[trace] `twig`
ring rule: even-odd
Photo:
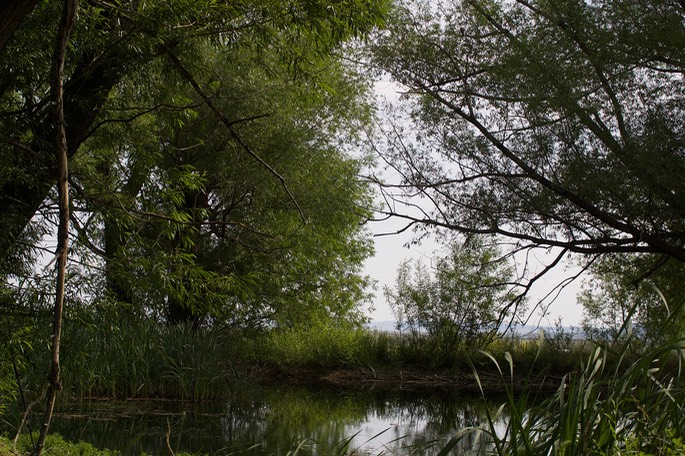
[[[166,418],[167,424],[167,431],[165,435],[165,439],[167,448],[169,452],[170,456],[175,456],[175,453],[172,448],[170,444],[171,427],[169,418],[168,417]]]

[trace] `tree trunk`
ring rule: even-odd
[[[38,3],[38,0],[10,0],[0,8],[0,52],[2,51],[13,34],[27,15],[30,14]]]
[[[183,300],[176,296],[168,296],[168,302],[167,306],[168,310],[167,316],[169,325],[187,324],[194,328],[199,328],[206,315],[197,309],[193,311],[191,303]],[[205,217],[203,214],[209,209],[209,196],[205,190],[185,190],[184,195],[185,203],[183,208],[191,217],[190,222],[194,229],[198,231],[198,235]],[[175,248],[178,250],[184,250],[180,239],[181,235],[180,232],[175,240]],[[187,252],[198,256],[198,243]],[[190,284],[184,279],[184,287]]]
[[[57,393],[61,389],[60,376],[60,363],[59,356],[65,287],[65,280],[69,238],[68,234],[69,224],[68,167],[68,151],[64,117],[63,92],[63,78],[65,57],[70,34],[76,20],[77,0],[64,0],[64,4],[53,61],[53,66],[51,78],[51,86],[55,107],[56,144],[58,171],[59,217],[57,259],[57,277],[55,302],[53,316],[53,327],[51,361],[51,367],[45,414],[38,441],[34,450],[34,456],[40,456],[44,446],[52,416]]]
[[[117,220],[108,215],[104,220],[104,233],[105,261],[104,269],[108,296],[120,303],[133,304],[133,298],[130,292],[130,287],[122,276],[122,272],[126,266],[124,263],[122,266],[119,251],[125,241],[124,236]]]
[[[131,291],[130,276],[130,265],[122,259],[121,253],[128,241],[128,233],[127,216],[121,208],[112,208],[111,211],[103,211],[103,217],[105,261],[105,276],[108,295],[120,303],[134,304],[134,295]],[[147,170],[135,165],[129,166],[130,176],[120,189],[121,195],[119,202],[127,206],[133,201],[142,189],[148,175]],[[108,179],[113,178],[113,171],[110,163],[105,163],[97,170]]]

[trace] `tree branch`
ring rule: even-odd
[[[60,350],[63,308],[64,304],[66,270],[69,242],[69,202],[68,179],[68,150],[64,112],[63,85],[65,60],[69,38],[75,24],[78,6],[78,0],[64,0],[64,4],[52,64],[51,87],[55,108],[56,146],[58,169],[58,192],[60,213],[59,218],[57,258],[58,256],[55,304],[54,304],[51,361],[51,370],[50,374],[46,408],[39,437],[34,450],[34,456],[40,456],[44,446],[52,416],[57,393],[62,387],[60,381]]]
[[[5,2],[0,10],[0,53],[2,51],[25,17],[30,14],[39,2],[39,0],[10,0]]]
[[[299,204],[290,190],[287,184],[286,179],[256,153],[252,149],[240,136],[234,128],[232,123],[221,111],[199,85],[193,76],[189,71],[172,51],[168,47],[166,54],[174,65],[179,73],[193,88],[198,95],[203,99],[206,104],[215,115],[224,125],[234,139],[240,146],[247,153],[279,180],[286,193],[295,206],[303,223],[307,224],[307,220]]]

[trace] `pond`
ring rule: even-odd
[[[285,454],[302,444],[298,454],[406,454],[421,447],[421,454],[436,454],[458,430],[478,425],[485,419],[486,407],[484,399],[447,394],[421,394],[398,391],[368,391],[279,387],[260,388],[246,387],[236,391],[231,398],[221,403],[185,403],[174,401],[90,401],[63,405],[56,414],[52,429],[70,440],[83,440],[101,448],[117,449],[125,455],[138,455],[142,452],[152,455],[169,454],[168,445],[176,452],[192,452],[216,455],[242,454],[269,455]],[[475,436],[463,440],[463,445],[473,447]]]

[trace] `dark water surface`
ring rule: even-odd
[[[168,401],[94,401],[63,404],[54,419],[52,429],[71,441],[83,440],[102,448],[116,449],[127,455],[138,455],[142,452],[152,455],[168,455],[167,441],[175,453],[184,451],[216,455],[242,454],[269,455],[285,454],[303,444],[298,454],[406,454],[421,448],[420,454],[435,454],[460,429],[480,424],[484,419],[486,411],[484,399],[441,394],[412,394],[399,391],[347,391],[285,387],[267,388],[246,387],[237,390],[229,400],[218,402],[188,403]],[[474,438],[464,440],[464,445],[471,446]]]

